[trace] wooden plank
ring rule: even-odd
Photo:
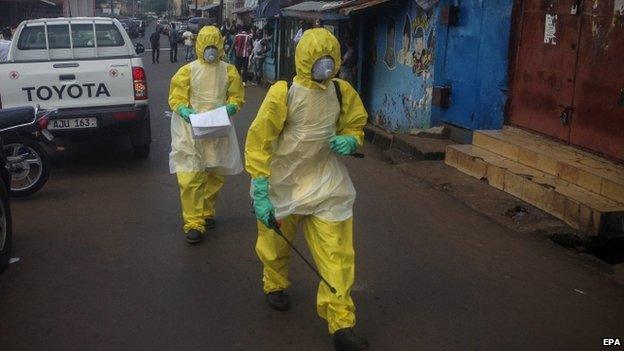
[[[493,137],[489,132],[488,134],[477,131],[473,135],[473,145],[474,145],[497,154],[512,160],[517,161],[519,153],[519,149],[518,147],[499,138]],[[490,132],[494,133],[497,131],[492,131]]]
[[[624,199],[624,185],[618,184],[609,180],[603,180],[600,194],[604,196],[615,200],[620,199]]]
[[[557,176],[580,187],[601,195],[624,205],[624,165],[620,165],[600,157],[541,136],[514,127],[506,127],[502,130],[474,131],[473,144],[494,153],[527,166],[551,175]]]
[[[556,174],[557,168],[557,162],[553,159],[545,156],[535,151],[524,148],[520,148],[519,152],[518,161],[520,163],[536,169],[541,170],[549,174]]]
[[[504,190],[505,179],[505,175],[506,171],[505,169],[492,164],[488,164],[486,173],[486,177],[490,185],[500,190]]]
[[[471,145],[454,145],[448,147],[446,163],[478,179],[486,178],[491,185],[519,198],[563,220],[574,228],[582,230],[592,235],[598,235],[601,229],[600,225],[602,220],[607,214],[624,216],[624,205],[587,190],[567,181],[513,161],[484,149]]]

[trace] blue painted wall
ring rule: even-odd
[[[431,124],[431,97],[434,78],[434,63],[436,47],[436,24],[438,20],[438,6],[426,12],[412,0],[400,0],[384,5],[383,9],[364,19],[366,36],[364,53],[362,86],[371,122],[393,132],[406,132],[412,128],[428,128]],[[392,40],[391,32],[395,32]]]
[[[455,5],[460,7],[460,20],[458,26],[452,27],[437,24],[438,42],[436,53],[437,58],[434,71],[435,86],[450,85],[452,90],[450,107],[446,110],[433,106],[432,123],[444,122],[469,129],[499,129],[503,125],[505,104],[508,97],[508,52],[513,0],[486,1],[482,0],[465,0],[461,1],[441,0],[438,6]]]

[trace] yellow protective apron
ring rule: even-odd
[[[271,174],[269,180],[269,196],[275,208],[276,218],[281,219],[293,214],[304,215],[312,215],[331,222],[342,221],[352,217],[352,209],[356,193],[346,168],[330,148],[329,139],[336,134],[336,125],[340,112],[340,106],[334,86],[330,84],[326,89],[309,89],[294,82],[288,93],[288,116],[283,130],[277,142],[270,166]]]
[[[210,138],[194,139],[191,125],[174,113],[171,119],[171,129],[172,147],[169,164],[171,173],[186,172],[207,171],[222,175],[231,175],[240,173],[243,169],[238,141],[233,123],[226,136],[218,138]],[[228,83],[227,64],[221,61],[215,64],[206,64],[197,60],[190,63],[191,70],[190,87],[190,103],[192,108],[199,112],[204,112],[225,105],[227,98]]]

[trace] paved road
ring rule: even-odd
[[[147,161],[132,160],[129,142],[123,138],[104,138],[69,147],[66,153],[56,157],[50,182],[34,197],[14,201],[15,255],[21,259],[0,276],[0,350],[332,350],[325,325],[315,314],[314,302],[316,281],[299,261],[293,260],[293,309],[286,313],[275,313],[265,305],[260,282],[261,268],[254,254],[255,230],[248,195],[248,175],[229,177],[218,204],[218,227],[201,246],[187,246],[182,235],[178,190],[174,177],[168,174],[169,127],[164,113],[170,76],[181,65],[163,61],[155,67],[144,54],[148,74],[153,128],[153,152]],[[353,294],[358,308],[358,330],[367,336],[374,350],[598,350],[604,337],[624,337],[624,289],[544,238],[522,236],[501,227],[448,196],[412,180],[382,161],[375,148],[365,147],[365,160],[345,159],[359,194],[355,210],[356,221],[357,279]],[[247,104],[237,118],[240,142],[266,91],[252,87],[247,89]]]

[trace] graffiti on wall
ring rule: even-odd
[[[421,9],[417,9],[417,14],[413,22],[407,14],[403,26],[401,41],[402,46],[398,54],[398,63],[412,68],[412,72],[417,76],[428,76],[433,62],[434,42],[435,34],[433,28],[431,19],[432,15],[432,11],[425,11]]]
[[[372,71],[371,88],[374,93],[370,94],[369,108],[374,123],[390,131],[397,132],[406,132],[413,128],[429,128],[431,123],[431,105],[433,85],[434,57],[436,37],[435,30],[438,15],[438,11],[435,7],[427,11],[422,8],[415,2],[409,2],[396,9],[386,17],[378,20],[379,26],[371,23],[373,38],[369,43],[369,48],[375,51],[379,60],[383,60],[384,64],[375,66],[375,54],[371,55],[369,62]]]
[[[405,17],[404,25],[402,33],[401,42],[402,46],[399,52],[398,57],[398,62],[403,65],[412,66],[413,53],[412,52],[412,38],[411,21],[408,14]]]
[[[412,26],[414,28],[413,33],[415,45],[414,45],[412,70],[414,74],[428,78],[430,77],[430,71],[432,66],[435,40],[434,26],[431,19],[432,17],[432,11],[417,10],[417,15],[414,20]]]
[[[396,68],[396,63],[394,43],[395,41],[395,22],[393,18],[389,18],[387,26],[386,43],[386,49],[384,57],[384,61],[387,67],[391,70]]]
[[[371,25],[369,35],[366,37],[370,38],[369,52],[370,62],[374,67],[377,63],[377,41],[376,37],[377,29],[377,24],[376,22]]]

